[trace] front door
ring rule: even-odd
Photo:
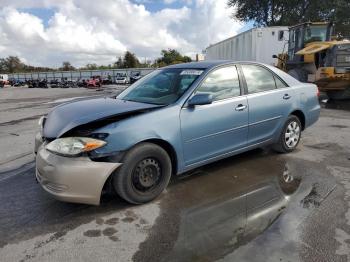
[[[203,162],[245,146],[247,141],[248,123],[248,109],[247,98],[241,95],[240,83],[236,66],[231,65],[219,68],[209,74],[195,92],[195,94],[202,93],[211,94],[213,97],[213,103],[208,105],[201,105],[193,107],[186,107],[182,108],[180,115],[183,147],[185,164],[187,167],[199,163]]]

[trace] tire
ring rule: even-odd
[[[151,201],[160,195],[167,186],[170,180],[172,171],[172,166],[170,158],[166,151],[157,145],[150,143],[141,143],[127,152],[123,160],[123,164],[116,171],[113,176],[112,183],[115,190],[120,197],[133,204],[142,204]]]
[[[307,82],[308,75],[307,71],[303,70],[305,69],[295,68],[296,69],[292,69],[287,73],[296,79],[301,82]]]
[[[294,151],[295,149],[298,145],[300,141],[301,135],[302,126],[300,121],[299,118],[293,115],[290,115],[287,120],[283,128],[278,141],[273,147],[274,150],[281,153],[288,153]],[[287,135],[287,134],[291,134],[292,135]],[[292,141],[291,139],[293,139],[293,143]]]

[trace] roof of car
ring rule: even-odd
[[[254,64],[263,66],[268,68],[275,73],[280,77],[290,86],[300,84],[300,82],[288,74],[279,69],[274,66],[254,61],[243,61],[223,60],[209,60],[211,61],[206,61],[194,62],[177,64],[164,67],[161,69],[168,68],[190,69],[206,69],[204,70],[210,69],[217,66],[234,63],[235,64]]]
[[[238,64],[245,64],[247,63],[252,64],[265,65],[266,67],[266,64],[254,61],[243,61],[225,60],[207,60],[209,61],[192,62],[188,63],[184,63],[176,64],[164,67],[165,68],[171,68],[190,69],[199,69],[197,68],[204,69],[208,69],[221,65],[229,64],[233,63]]]
[[[211,68],[222,64],[231,63],[235,61],[227,60],[212,60],[210,61],[206,61],[194,62],[177,64],[171,65],[164,68],[184,68],[189,69],[191,68],[196,69],[194,68],[199,69],[197,68],[206,69]]]

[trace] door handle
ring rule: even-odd
[[[242,104],[240,104],[234,109],[237,111],[242,111],[247,108],[247,106]]]
[[[292,97],[288,94],[284,94],[283,99],[287,100],[291,98]]]

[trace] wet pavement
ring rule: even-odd
[[[303,133],[302,141],[297,151],[290,154],[278,154],[266,148],[252,151],[205,166],[179,177],[174,177],[165,193],[154,202],[139,206],[130,205],[113,194],[104,195],[101,206],[93,206],[63,203],[55,200],[44,192],[37,184],[34,178],[34,164],[30,161],[25,164],[0,173],[0,261],[188,261],[350,261],[350,112],[343,110],[323,109],[320,120],[317,124]]]
[[[59,104],[72,100],[82,99],[85,97],[97,97],[119,92],[126,87],[122,86],[111,85],[105,86],[102,90],[79,88],[69,88],[65,89],[59,88],[53,88],[46,89],[36,88],[30,89],[23,87],[12,87],[0,89],[0,143],[5,150],[0,154],[0,174],[6,171],[12,170],[33,160],[33,138],[38,130],[38,121],[41,116],[48,113],[50,109]]]

